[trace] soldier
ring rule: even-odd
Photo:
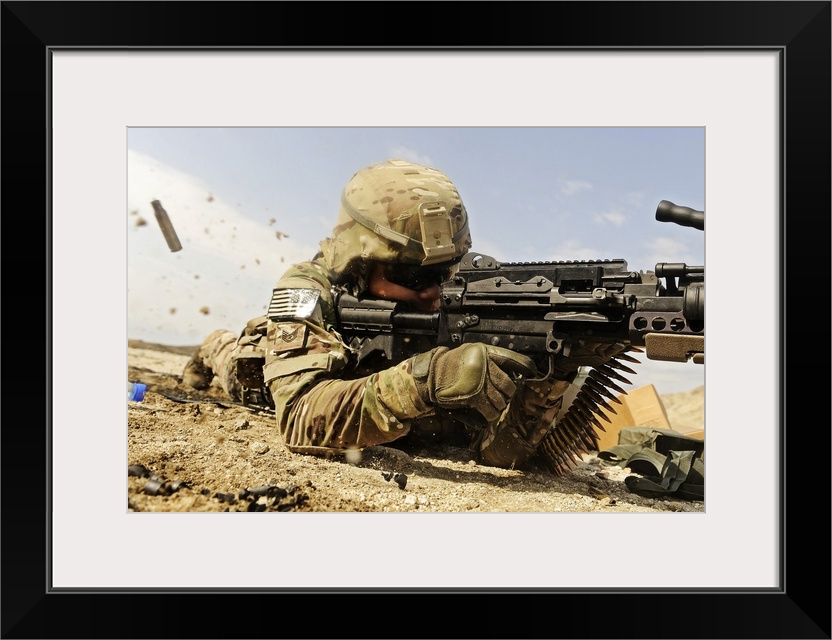
[[[184,369],[183,381],[196,389],[208,388],[215,374],[230,397],[239,400],[259,395],[275,409],[279,432],[291,451],[308,454],[328,454],[388,443],[403,438],[438,437],[454,443],[466,442],[484,464],[508,468],[521,466],[533,457],[537,447],[553,425],[577,366],[541,382],[523,379],[536,375],[535,365],[527,356],[486,344],[464,344],[451,349],[424,342],[425,338],[413,335],[399,361],[360,356],[361,340],[347,341],[340,335],[336,304],[339,293],[404,302],[414,311],[431,311],[439,308],[440,283],[451,276],[471,244],[467,213],[456,187],[442,171],[407,161],[393,159],[359,170],[344,188],[337,224],[312,260],[291,266],[277,283],[267,316],[255,317],[239,335],[223,329],[210,334]],[[473,409],[481,419],[475,428],[467,417]]]

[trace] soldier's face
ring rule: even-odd
[[[369,279],[368,288],[371,293],[379,298],[404,302],[410,305],[412,310],[426,312],[434,311],[439,309],[439,300],[441,289],[438,283],[434,283],[426,286],[418,291],[393,282],[386,277],[386,265],[378,263],[373,266]]]

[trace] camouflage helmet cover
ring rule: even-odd
[[[429,265],[453,261],[462,257],[471,247],[467,213],[455,186],[443,172],[426,166],[398,159],[391,159],[356,172],[343,191],[338,219],[331,236],[322,243],[322,251],[328,267],[337,273],[346,273],[358,265],[375,262]]]

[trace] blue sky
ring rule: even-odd
[[[399,157],[434,166],[446,172],[456,184],[468,210],[474,249],[504,261],[523,261],[625,258],[631,269],[649,270],[660,260],[704,265],[705,233],[654,219],[660,199],[704,210],[705,190],[705,130],[701,127],[631,127],[559,128],[555,127],[265,128],[179,128],[129,127],[127,132],[128,162],[127,243],[128,279],[128,338],[178,345],[194,345],[216,327],[239,331],[248,319],[264,312],[275,282],[290,263],[311,258],[320,240],[329,234],[336,218],[341,189],[357,169],[388,158]],[[660,393],[685,391],[705,383],[702,365],[644,362],[633,386],[654,383]],[[164,205],[182,244],[182,251],[170,252],[149,203],[157,198]]]

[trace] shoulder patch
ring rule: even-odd
[[[307,327],[304,323],[288,322],[276,323],[270,325],[267,334],[267,338],[273,351],[277,352],[288,351],[303,348],[306,342]]]
[[[268,308],[267,315],[270,320],[293,319],[302,319],[309,318],[314,312],[321,294],[320,290],[315,289],[285,288],[275,288]]]

